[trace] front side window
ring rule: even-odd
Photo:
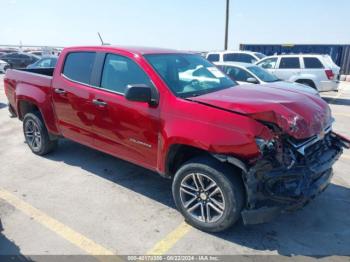
[[[211,62],[218,62],[219,60],[219,54],[209,54],[207,58],[207,60],[209,60]]]
[[[256,64],[259,66],[265,69],[274,69],[276,65],[277,61],[277,58],[270,58],[266,59]]]
[[[305,68],[312,69],[320,69],[324,68],[322,64],[318,58],[314,57],[306,57],[302,58],[304,59],[304,64]]]
[[[166,83],[173,93],[178,96],[186,98],[187,97],[196,96],[228,88],[236,85],[236,83],[229,78],[216,67],[205,59],[197,55],[189,54],[151,54],[144,56],[152,66]]]
[[[90,80],[93,67],[95,59],[96,53],[92,52],[72,52],[67,55],[65,62],[63,71],[63,75],[70,79],[71,80],[86,84],[90,84]]]
[[[265,82],[274,82],[281,81],[278,78],[264,69],[260,67],[256,66],[251,66],[246,68],[260,79]]]
[[[300,67],[300,62],[298,57],[282,57],[280,63],[279,68],[282,69],[299,69]]]
[[[226,66],[225,71],[228,76],[230,76],[230,78],[236,81],[247,82],[248,78],[254,78],[252,75],[243,69],[236,67],[230,66]]]
[[[108,90],[119,93],[124,94],[126,89],[128,85],[143,84],[150,86],[152,85],[151,81],[147,75],[135,62],[128,58],[123,56],[112,54],[108,54],[106,57],[102,75],[101,83],[101,87]]]

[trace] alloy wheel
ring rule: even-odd
[[[25,125],[25,137],[28,144],[32,149],[36,151],[40,150],[42,141],[42,138],[40,130],[36,122],[30,119],[30,120],[27,121]]]
[[[221,189],[214,180],[203,174],[199,173],[192,173],[187,175],[182,179],[180,189],[180,196],[181,202],[184,207],[189,214],[195,219],[201,222],[209,223],[213,223],[219,220],[223,216],[225,208],[225,201],[224,196]]]

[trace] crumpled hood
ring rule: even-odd
[[[326,102],[317,96],[296,90],[290,90],[282,89],[276,86],[258,85],[239,85],[230,88],[196,97],[188,98],[190,100],[218,108],[249,116],[256,120],[273,123],[280,127],[283,131],[296,139],[305,139],[320,133],[331,123],[332,119],[330,109]]]

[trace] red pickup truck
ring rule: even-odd
[[[349,140],[333,132],[330,108],[319,96],[297,90],[288,90],[276,86],[238,85],[207,60],[195,54],[171,50],[142,48],[124,48],[108,46],[65,48],[61,54],[55,69],[40,69],[8,70],[4,79],[10,111],[22,121],[25,140],[34,154],[44,155],[56,148],[58,139],[64,137],[147,168],[173,180],[172,191],[176,206],[190,224],[204,231],[214,232],[226,229],[242,217],[245,224],[250,224],[266,222],[282,212],[294,210],[303,206],[328,186],[332,176],[332,166],[342,153],[344,147],[349,147]]]

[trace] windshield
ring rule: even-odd
[[[216,91],[238,85],[229,78],[216,67],[205,59],[198,55],[190,54],[153,54],[144,56],[166,83],[175,95],[183,98],[196,96]]]
[[[265,82],[272,82],[281,81],[277,77],[263,69],[263,68],[256,66],[249,66],[251,67],[247,67],[247,69],[257,76],[260,79]]]
[[[266,57],[264,54],[260,53],[255,53],[255,57],[256,55],[260,60],[264,58],[265,57]]]

